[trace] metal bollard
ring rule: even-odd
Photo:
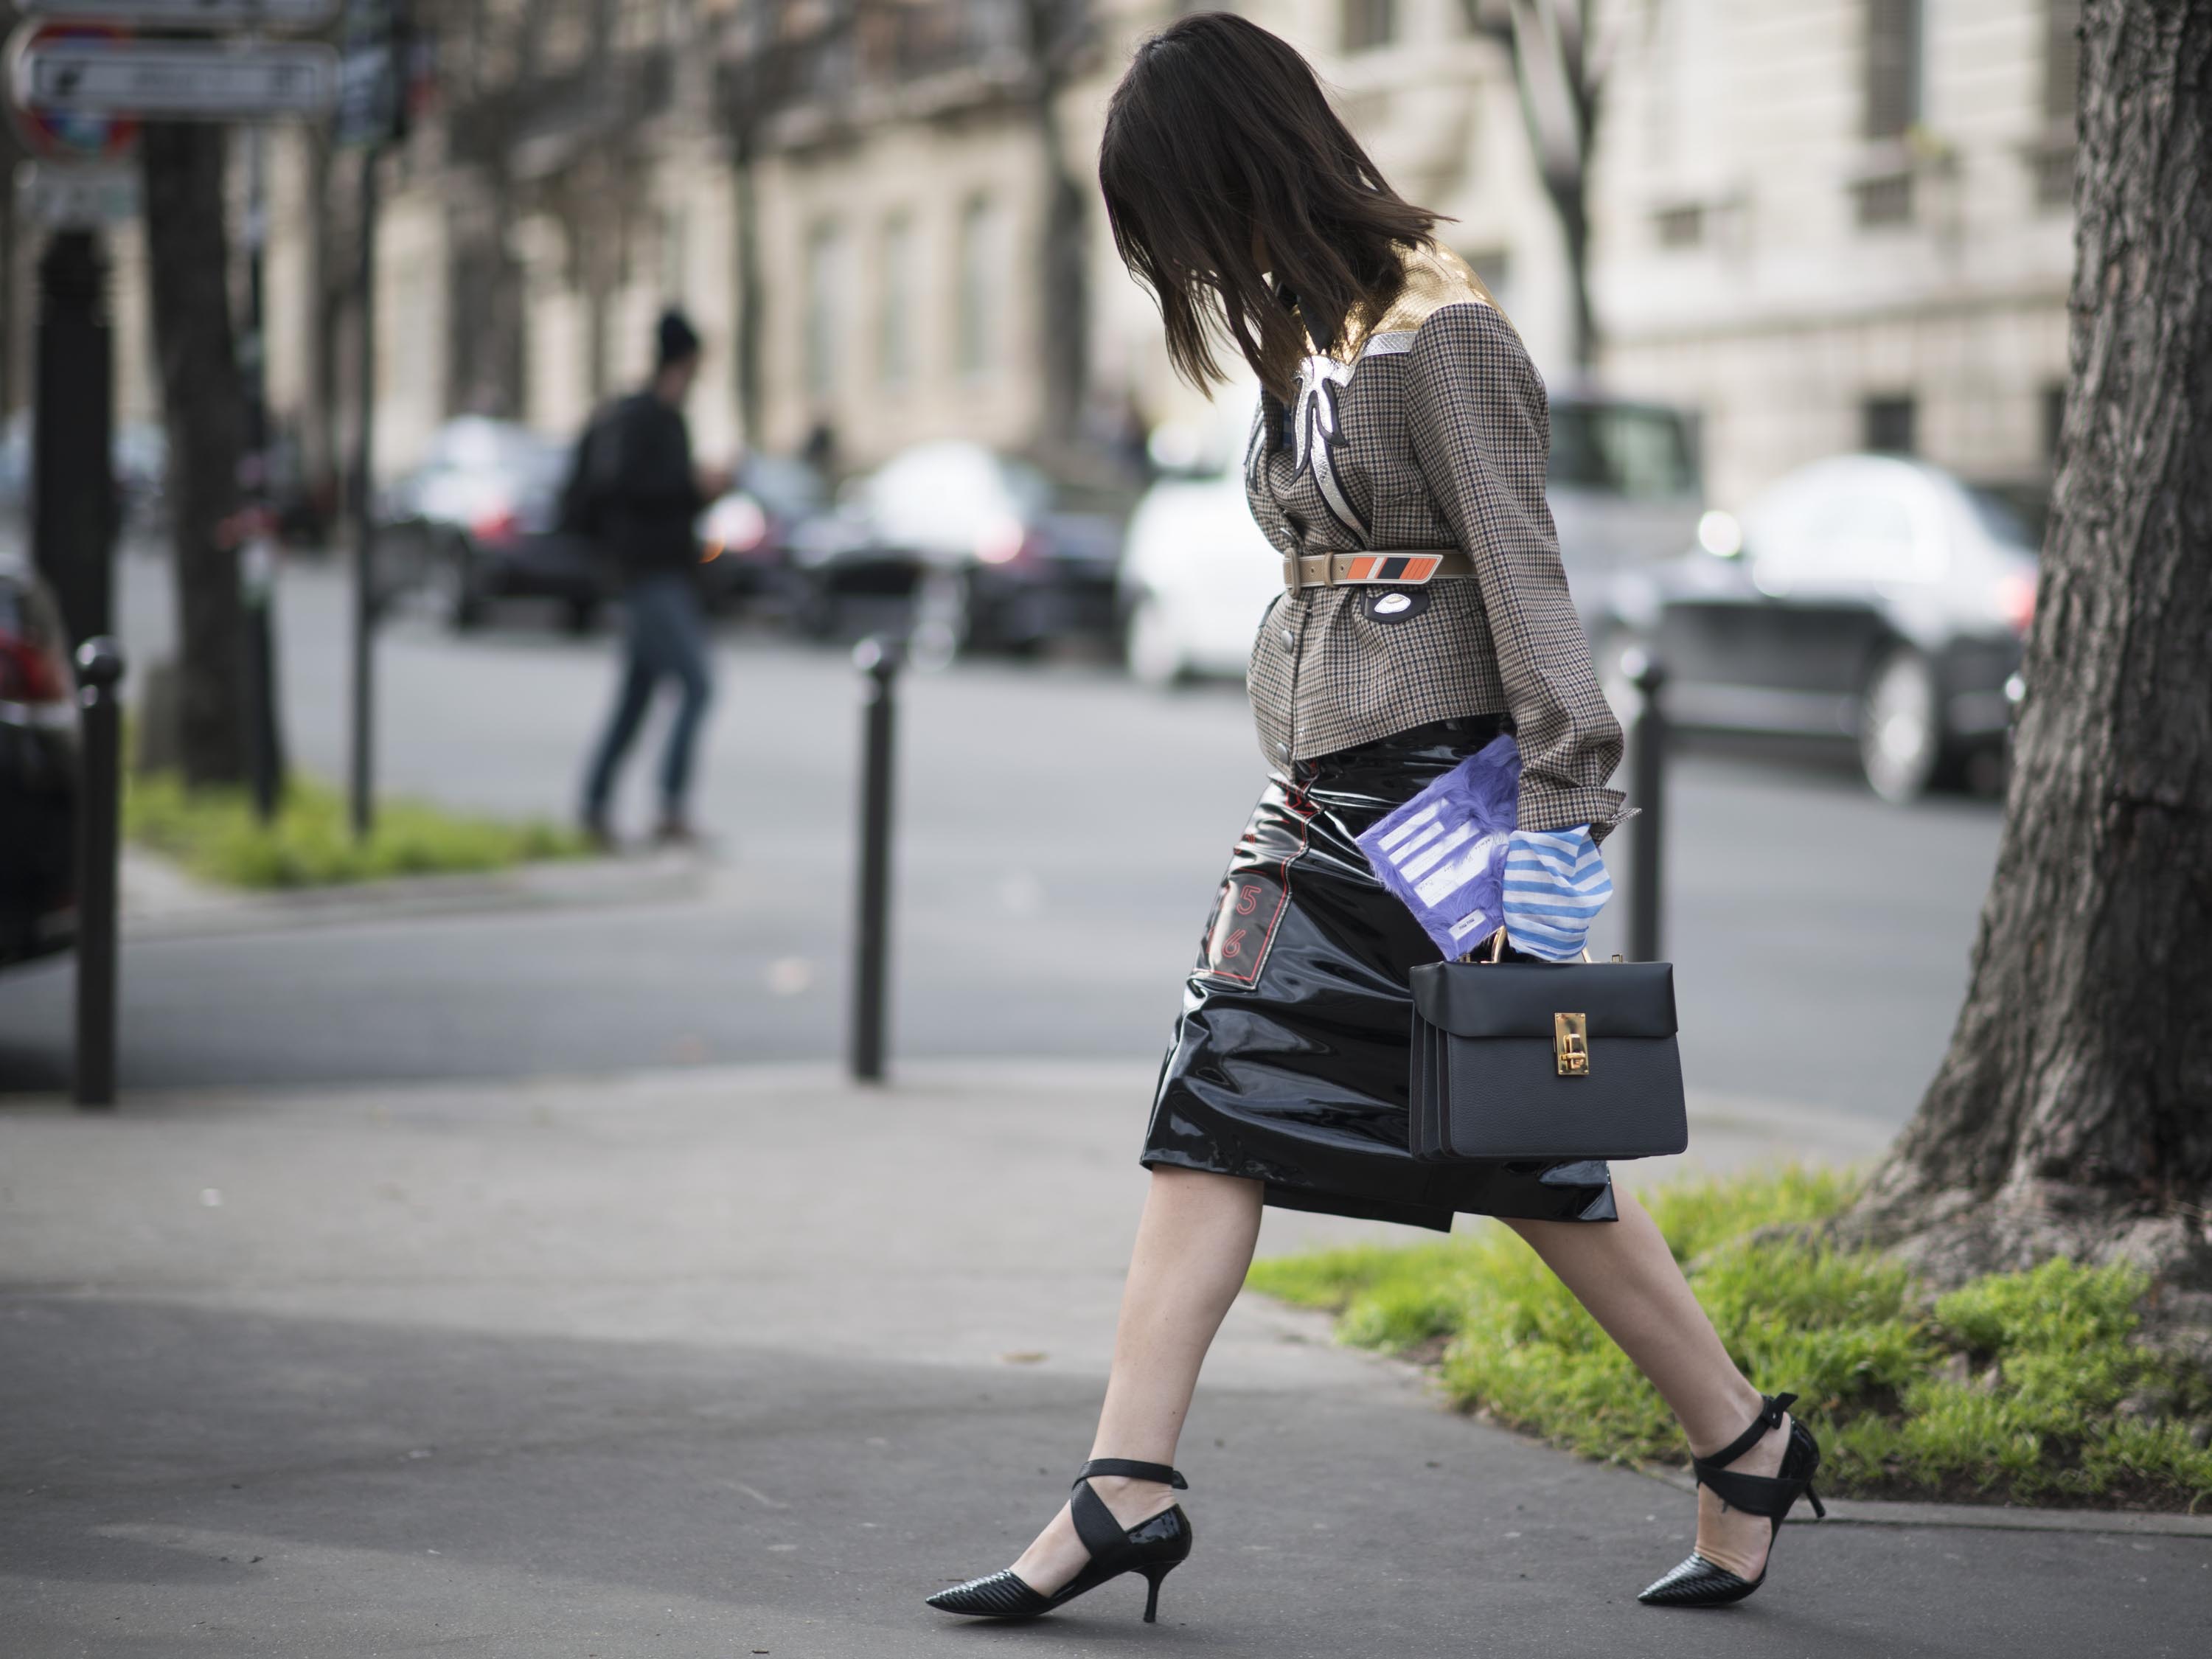
[[[849,1069],[855,1081],[880,1082],[884,1071],[891,827],[896,678],[903,664],[903,645],[895,639],[876,636],[862,641],[854,652],[854,663],[866,678],[860,850]]]
[[[1642,696],[1642,705],[1631,737],[1632,800],[1641,810],[1632,824],[1629,958],[1644,962],[1661,961],[1663,849],[1665,815],[1664,778],[1668,736],[1660,693],[1666,678],[1664,668],[1656,659],[1644,656],[1640,661],[1624,664]]]
[[[75,1100],[79,1107],[109,1107],[114,1103],[118,950],[118,856],[120,773],[120,724],[116,689],[125,668],[122,653],[113,639],[103,635],[86,641],[76,653],[82,714],[76,964]]]

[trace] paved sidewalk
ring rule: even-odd
[[[1686,1547],[1689,1504],[1659,1481],[1575,1461],[1438,1409],[1406,1368],[1331,1347],[1324,1322],[1248,1298],[1231,1316],[1183,1449],[1200,1551],[1166,1585],[1159,1627],[1139,1623],[1140,1589],[1111,1586],[1040,1626],[1006,1630],[948,1621],[919,1604],[940,1583],[1002,1564],[1054,1504],[1088,1438],[1142,1177],[1129,1160],[1150,1077],[1135,1067],[915,1066],[889,1091],[852,1091],[820,1069],[669,1072],[605,1082],[142,1097],[106,1120],[34,1103],[0,1112],[0,1650],[14,1659],[69,1656],[362,1656],[430,1650],[473,1656],[920,1656],[1033,1649],[1073,1654],[1754,1656],[2199,1654],[2212,1612],[2212,1539],[1896,1527],[1791,1528],[1767,1591],[1739,1611],[1702,1617],[1637,1607],[1633,1591]],[[1783,1152],[1849,1159],[1875,1151],[1869,1127],[1747,1101],[1702,1101],[1693,1140],[1709,1164]],[[1272,1212],[1262,1250],[1384,1231]]]

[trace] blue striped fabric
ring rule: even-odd
[[[1587,826],[1556,831],[1514,830],[1507,845],[1503,884],[1504,918],[1510,942],[1516,949],[1551,961],[1575,959],[1584,947],[1590,925],[1613,890],[1611,880]]]

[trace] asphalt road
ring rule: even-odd
[[[662,1066],[827,1058],[842,1042],[858,726],[856,678],[843,656],[738,632],[724,639],[698,808],[718,850],[649,898],[421,916],[355,905],[313,926],[138,937],[125,951],[122,1071],[125,1087],[605,1073]],[[893,1040],[896,1054],[1150,1059],[1161,1050],[1219,869],[1262,778],[1241,692],[1231,685],[1152,695],[1098,662],[967,665],[903,683]],[[1692,753],[1675,766],[1670,805],[1668,951],[1678,965],[1686,1068],[1704,1089],[1901,1120],[1911,1112],[1948,1039],[1999,825],[1991,803],[1943,799],[1903,811],[1880,804],[1838,766]],[[458,640],[422,618],[399,618],[380,649],[380,775],[386,788],[499,813],[565,816],[616,672],[610,639],[567,639],[532,622]],[[288,732],[299,764],[334,780],[344,768],[344,589],[334,573],[295,563],[280,604]],[[69,975],[57,964],[0,979],[0,1090],[52,1089],[66,1078]],[[160,563],[125,561],[125,642],[141,664],[165,649],[168,605]],[[631,777],[626,821],[642,830],[653,728]]]

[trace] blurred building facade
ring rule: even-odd
[[[457,0],[438,9],[438,94],[389,167],[378,256],[377,447],[380,471],[404,469],[454,413],[495,413],[559,434],[647,372],[653,313],[671,303],[690,312],[711,351],[690,411],[700,450],[828,448],[848,469],[923,439],[960,434],[1013,450],[1200,415],[1205,404],[1168,371],[1152,301],[1120,270],[1097,198],[1093,165],[1106,100],[1134,41],[1184,9],[1174,0]],[[1711,491],[1727,504],[1803,459],[1858,447],[1911,449],[1979,480],[2035,488],[2045,479],[2066,362],[2075,0],[1595,0],[1603,106],[1589,191],[1600,380],[1700,413]],[[1309,53],[1388,175],[1405,194],[1449,216],[1442,237],[1485,275],[1553,382],[1574,374],[1569,255],[1534,161],[1510,51],[1477,25],[1487,0],[1248,0],[1243,9]],[[272,397],[316,457],[342,453],[352,372],[345,331],[352,162],[308,134],[274,137],[270,360]],[[125,411],[154,410],[135,239],[116,236]],[[1056,189],[1080,200],[1074,240],[1054,218]],[[1079,408],[1056,416],[1073,361]]]
[[[1595,276],[1608,377],[1620,387],[1686,403],[1705,414],[1709,489],[1729,504],[1783,470],[1818,455],[1860,447],[1918,453],[1975,480],[2034,493],[2046,487],[2066,374],[2079,0],[1667,0],[1647,6],[1624,37],[1595,170]]]

